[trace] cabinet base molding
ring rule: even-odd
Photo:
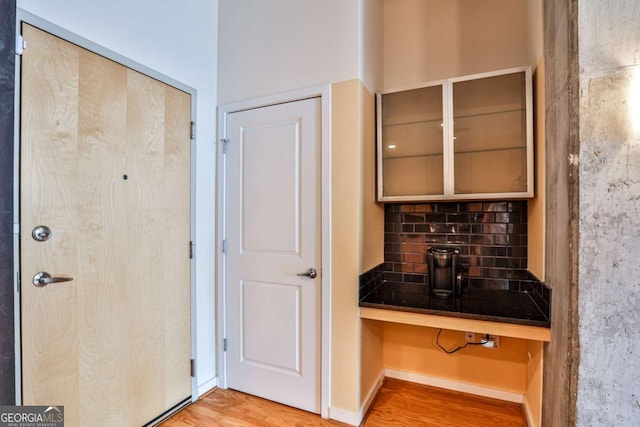
[[[384,383],[386,376],[386,370],[382,369],[378,376],[376,381],[369,391],[361,407],[359,413],[359,417],[361,423],[369,409],[373,403],[379,392]]]
[[[336,407],[329,407],[329,419],[341,422],[349,425],[356,426],[360,425],[361,420],[359,418],[359,414],[355,412],[346,410]]]
[[[484,397],[522,404],[524,401],[524,395],[519,393],[511,392],[462,382],[458,381],[409,372],[386,368],[385,371],[385,376],[391,378],[402,380],[449,390],[462,392]]]

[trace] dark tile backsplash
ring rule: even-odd
[[[383,275],[384,271],[384,264],[380,264],[374,268],[364,273],[359,276],[359,292],[360,300],[366,296],[377,287],[382,284],[385,279]]]
[[[546,320],[550,320],[549,316],[551,304],[551,293],[549,288],[545,284],[541,282],[531,274],[529,273],[531,280],[526,281],[526,287],[522,291],[529,293],[531,298],[540,310],[547,315],[548,319]]]
[[[433,245],[450,245],[460,248],[460,262],[464,278],[463,287],[496,289],[527,293],[548,320],[551,296],[549,289],[527,270],[527,201],[507,201],[503,202],[483,202],[392,204],[385,205],[384,242],[384,262],[359,276],[360,301],[384,283],[428,284],[427,251]]]
[[[426,283],[427,265],[426,253],[429,247],[435,245],[452,245],[460,248],[460,263],[470,286],[488,286],[497,288],[518,290],[527,286],[525,282],[530,278],[527,268],[527,201],[502,201],[498,202],[391,204],[385,205],[385,239],[384,250],[385,270],[406,274],[423,276],[423,282]]]

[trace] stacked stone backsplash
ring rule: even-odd
[[[396,282],[428,284],[427,250],[431,246],[448,245],[460,248],[460,262],[466,286],[529,292],[540,305],[547,305],[550,299],[548,289],[527,271],[527,201],[498,201],[494,202],[478,202],[391,204],[385,206],[384,263],[360,276],[360,297],[364,296],[384,282]]]

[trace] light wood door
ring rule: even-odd
[[[188,250],[190,232],[190,95],[33,27],[23,24],[23,37],[28,42],[22,58],[20,168],[22,356],[23,404],[64,405],[67,426],[101,425],[118,426],[142,425],[191,396],[190,357],[190,264]],[[74,277],[72,281],[35,287],[31,278],[41,270],[56,276]],[[31,237],[32,228],[44,224],[53,231],[49,240],[40,242]]]
[[[226,204],[227,231],[226,280],[227,345],[226,364],[227,385],[231,388],[313,412],[320,412],[320,267],[321,263],[320,202],[320,98],[306,100],[228,114],[226,122],[228,144]],[[317,269],[317,278],[298,276],[311,268]]]

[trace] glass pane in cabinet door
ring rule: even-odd
[[[453,83],[454,140],[454,189],[456,194],[525,192],[527,188],[526,79],[524,72],[503,75]]]
[[[382,128],[383,196],[403,196],[442,195],[444,191],[443,178],[443,126],[442,85],[429,87],[382,95]]]

